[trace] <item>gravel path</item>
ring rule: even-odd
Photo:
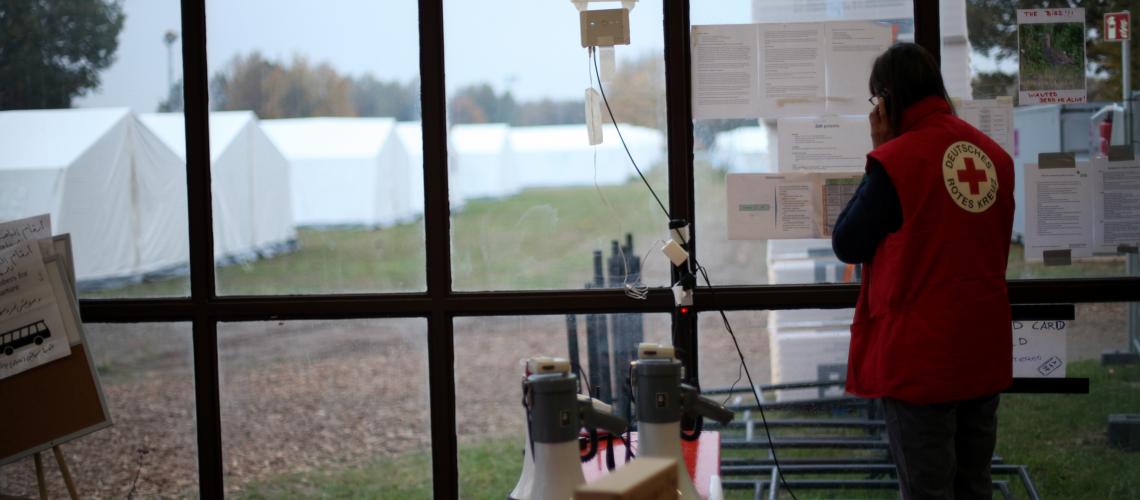
[[[278,474],[349,468],[377,458],[430,447],[425,323],[421,320],[392,320],[225,324],[220,327],[221,392],[226,487],[231,492]],[[150,498],[194,495],[197,479],[196,444],[189,326],[184,325],[97,325],[89,328],[89,337],[116,425],[63,446],[85,498]],[[523,413],[519,405],[520,359],[533,354],[566,355],[565,319],[561,316],[511,318],[461,318],[456,321],[456,396],[458,432],[462,444],[490,436],[516,435],[523,427]],[[1124,347],[1124,304],[1095,304],[1078,306],[1078,319],[1070,328],[1069,359],[1097,358],[1103,349]],[[702,385],[717,388],[732,384],[738,372],[734,349],[716,314],[700,317]],[[734,312],[729,314],[757,384],[769,381],[766,312]],[[0,491],[8,495],[36,496],[31,459],[0,468]],[[646,341],[667,341],[670,329],[666,315],[645,315]],[[52,496],[66,495],[51,459],[45,460]],[[586,362],[584,324],[580,315],[578,338]]]

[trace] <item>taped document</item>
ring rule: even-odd
[[[984,133],[998,144],[1012,157],[1014,153],[1013,146],[1013,102],[1011,97],[1003,96],[990,100],[963,100],[955,98],[953,100],[955,111],[959,117]]]
[[[758,24],[760,56],[760,117],[796,116],[820,114],[826,112],[826,53],[823,49],[826,34],[823,23],[796,23],[792,24]]]
[[[1120,246],[1133,247],[1140,245],[1140,160],[1120,161],[1111,161],[1103,157],[1097,157],[1090,161],[1090,173],[1093,195],[1093,224],[1095,251],[1099,253],[1115,253]]]
[[[913,18],[913,0],[838,0],[816,1],[794,0],[760,0],[753,3],[763,8],[753,8],[753,18],[759,22],[813,22],[827,20],[900,20]]]
[[[1049,8],[1045,9],[1017,9],[1019,69],[1019,105],[1085,103],[1087,99],[1087,86],[1085,74],[1085,10],[1081,8]]]
[[[1039,164],[1026,164],[1024,170],[1025,208],[1026,212],[1025,227],[1025,261],[1039,261],[1045,260],[1046,252],[1066,251],[1069,259],[1093,256],[1093,228],[1092,205],[1089,201],[1090,192],[1089,185],[1088,164],[1068,165],[1064,162],[1050,164],[1047,158]]]
[[[866,154],[873,149],[870,134],[870,126],[866,116],[852,115],[843,116],[829,115],[820,117],[780,118],[777,123],[779,161],[776,169],[781,172],[816,171],[843,171],[862,172],[866,164]]]
[[[778,117],[845,113],[866,114],[872,109],[866,98],[866,85],[873,60],[891,45],[894,33],[889,25],[873,22],[859,22],[708,25],[692,26],[691,35],[694,119]]]
[[[1013,333],[1013,376],[1023,378],[1062,378],[1066,377],[1067,357],[1066,341],[1068,322],[1063,320],[1052,320],[1048,321],[1014,321],[1012,325]]]
[[[732,25],[715,25],[693,26],[691,31],[692,77],[692,110],[694,119],[741,118],[756,118],[760,113],[758,70],[758,35],[757,24],[736,24]]]
[[[861,114],[865,122],[873,106],[868,102],[868,83],[874,60],[891,46],[893,39],[892,27],[888,24],[866,21],[858,22],[831,22],[825,24],[828,50],[826,57],[827,73],[826,109],[828,113],[841,114]]]
[[[806,173],[797,172],[780,174],[728,174],[726,181],[728,240],[758,240],[820,238],[830,237],[837,217],[848,204],[862,178],[863,173]]]

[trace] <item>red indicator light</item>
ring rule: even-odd
[[[688,314],[689,312],[689,308],[687,307],[681,307],[680,310],[681,314]]]

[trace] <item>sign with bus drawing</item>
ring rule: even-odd
[[[48,275],[40,248],[36,241],[25,241],[0,250],[0,380],[66,356],[70,353],[70,343],[64,329],[62,317]]]

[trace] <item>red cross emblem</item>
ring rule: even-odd
[[[976,169],[973,158],[966,157],[962,159],[967,167],[963,170],[957,171],[957,181],[962,182],[969,183],[971,196],[980,194],[980,183],[989,181],[985,171]]]

